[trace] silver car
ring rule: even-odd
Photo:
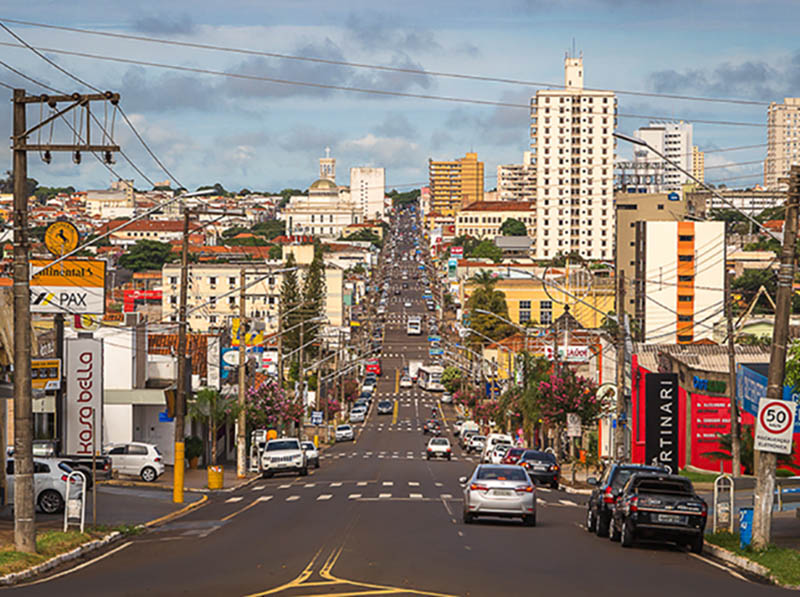
[[[536,526],[536,502],[535,487],[526,472],[521,466],[509,465],[482,464],[477,466],[471,477],[462,477],[458,480],[464,487],[464,498],[463,521],[467,525],[480,516],[511,517],[520,517],[526,526]]]

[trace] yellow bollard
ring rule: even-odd
[[[314,444],[317,449],[319,446],[319,437],[318,435],[314,435]]]
[[[175,445],[174,471],[173,482],[173,503],[183,503],[184,477],[184,461],[185,459],[184,442],[176,442]]]

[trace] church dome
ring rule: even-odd
[[[338,189],[337,185],[333,181],[326,179],[320,179],[312,183],[309,190],[314,191],[334,191]]]

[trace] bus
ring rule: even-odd
[[[381,376],[382,372],[380,359],[371,359],[366,362],[365,371],[368,373],[373,373],[377,376]]]
[[[409,316],[407,322],[407,335],[421,335],[422,331],[422,326],[421,317],[417,316]]]
[[[424,390],[436,392],[443,392],[445,388],[441,382],[442,375],[444,370],[442,366],[436,365],[426,365],[418,368],[418,386]]]

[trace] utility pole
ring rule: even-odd
[[[616,375],[617,396],[615,417],[617,426],[614,430],[614,458],[618,461],[625,460],[625,437],[622,419],[625,413],[625,401],[624,384],[625,338],[624,324],[625,314],[625,298],[626,290],[624,269],[617,272],[618,279],[617,302],[617,318]]]
[[[13,215],[14,237],[13,266],[14,342],[13,398],[14,402],[14,533],[16,550],[27,553],[35,553],[35,514],[32,443],[33,439],[32,392],[31,383],[31,348],[32,344],[30,304],[28,218],[27,151],[41,152],[47,162],[52,152],[70,152],[78,162],[81,151],[100,152],[109,159],[112,152],[120,151],[118,145],[91,144],[91,131],[90,106],[92,101],[109,101],[116,106],[120,95],[109,92],[98,94],[45,95],[27,96],[24,89],[13,89]],[[74,131],[78,138],[67,144],[30,144],[27,139],[36,131],[74,109],[85,109],[86,131]],[[26,123],[26,108],[27,104],[47,104],[52,111],[48,117],[28,129]],[[66,108],[57,109],[59,102],[69,102]]]
[[[278,320],[277,343],[277,375],[279,388],[283,389],[284,380],[283,371],[282,348],[282,342],[283,328],[282,324],[283,316],[282,302],[279,299],[278,304]]]
[[[178,322],[177,373],[177,382],[174,418],[174,458],[173,503],[183,503],[184,469],[184,437],[186,392],[187,313],[189,225],[190,210],[184,201],[183,210],[184,215],[181,257],[181,267]]]
[[[298,374],[299,399],[302,403],[305,397],[305,388],[304,384],[305,380],[304,369],[304,321],[301,321],[300,328],[299,353]],[[301,432],[300,425],[298,422],[297,437],[301,438]],[[303,408],[305,413],[305,404],[302,404]]]
[[[776,297],[776,310],[773,331],[766,398],[773,400],[782,400],[784,380],[795,267],[795,250],[798,227],[798,208],[800,204],[800,166],[792,165],[790,172],[789,189],[786,207],[783,236],[783,244],[778,275]],[[776,483],[776,453],[756,450],[755,461],[757,478],[754,496],[754,514],[752,544],[754,549],[763,550],[770,543],[773,502]]]
[[[238,404],[239,410],[237,424],[237,478],[246,478],[246,431],[245,408],[246,362],[246,335],[247,331],[246,318],[246,270],[243,265],[240,274],[239,317],[239,346],[238,385]]]
[[[731,274],[726,265],[725,278],[725,296],[727,327],[727,341],[729,372],[728,379],[728,385],[730,397],[731,438],[732,452],[732,474],[735,478],[741,474],[741,444],[738,419],[738,407],[736,399],[736,367],[733,318],[732,309],[731,282]]]

